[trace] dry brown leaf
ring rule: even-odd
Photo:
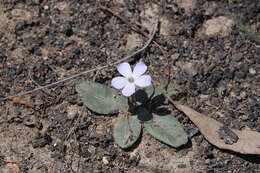
[[[251,130],[245,129],[247,130],[243,130],[229,129],[233,132],[238,136],[238,141],[230,145],[225,143],[224,140],[220,139],[219,134],[219,129],[225,125],[207,116],[196,111],[189,107],[176,102],[171,99],[166,95],[166,96],[175,107],[189,117],[190,120],[197,126],[204,137],[212,144],[222,149],[226,149],[229,150],[243,154],[260,154],[260,133]]]
[[[12,170],[14,172],[19,172],[20,171],[19,166],[15,163],[7,163],[6,166],[6,168],[8,168]]]
[[[25,100],[19,97],[16,97],[10,100],[13,102],[13,103],[25,105],[29,107],[34,109],[34,106]]]

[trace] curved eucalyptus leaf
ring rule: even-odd
[[[187,135],[182,126],[177,120],[176,118],[169,114],[164,116],[153,115],[153,119],[149,121],[144,122],[144,126],[147,131],[155,138],[171,146],[176,148],[181,146],[187,143],[188,142],[188,138]]]
[[[81,96],[84,103],[89,109],[97,113],[102,114],[107,114],[116,113],[120,110],[128,110],[128,104],[127,99],[123,97],[118,95],[116,90],[105,85],[98,83],[90,82],[86,81],[88,82],[83,82],[77,85],[76,84],[76,89],[80,96]]]
[[[122,148],[128,148],[132,146],[138,139],[141,133],[141,124],[139,120],[138,121],[137,116],[124,116],[124,115],[120,117],[116,123],[113,130],[113,136],[115,140],[116,143]]]

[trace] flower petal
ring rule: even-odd
[[[148,67],[144,64],[146,63],[140,62],[138,62],[135,66],[133,71],[133,75],[137,77],[138,76],[140,76],[146,72],[147,68]]]
[[[111,84],[114,88],[119,89],[120,89],[124,88],[127,84],[128,83],[126,78],[124,77],[116,77],[112,79]]]
[[[135,85],[139,86],[140,87],[146,87],[151,85],[151,76],[149,75],[143,75],[139,77],[135,77]]]
[[[122,75],[126,77],[128,77],[132,76],[132,70],[130,64],[126,62],[119,64],[117,67],[118,72]]]
[[[122,93],[124,96],[128,96],[127,97],[132,95],[135,91],[135,87],[134,83],[128,83],[124,88],[122,91]]]

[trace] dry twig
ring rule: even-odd
[[[99,5],[101,9],[110,13],[114,16],[121,20],[122,21],[126,24],[134,31],[142,35],[147,38],[149,38],[149,35],[144,31],[147,30],[140,25],[141,24],[131,23],[129,22],[124,18],[115,12],[111,9],[105,6],[103,6],[99,1]],[[161,45],[154,40],[153,39],[153,43],[158,47],[165,57],[168,57],[169,55],[164,49]],[[158,19],[156,22],[158,23]]]
[[[144,46],[140,49],[125,57],[113,63],[102,66],[92,69],[76,74],[72,76],[56,82],[43,86],[36,88],[32,90],[23,92],[13,95],[0,99],[0,101],[3,101],[17,97],[19,97],[25,95],[30,94],[37,91],[51,87],[61,83],[63,83],[76,78],[83,75],[93,72],[97,71],[98,70],[102,70],[108,67],[113,66],[125,61],[128,61],[136,55],[140,53],[146,49],[149,46],[153,39],[157,31],[158,26],[158,22],[157,20],[154,26],[153,30],[154,31],[150,34],[149,39]]]
[[[239,130],[231,128],[226,128],[226,130],[224,130],[224,136],[220,136],[220,133],[223,133],[222,130],[225,126],[224,124],[210,117],[198,112],[191,108],[187,106],[181,104],[176,101],[172,100],[168,94],[164,92],[164,95],[173,105],[177,109],[185,114],[199,129],[201,133],[207,140],[207,141],[221,149],[225,149],[229,150],[243,154],[260,154],[260,143],[259,138],[260,140],[260,134],[259,132],[248,129]]]

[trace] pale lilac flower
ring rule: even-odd
[[[127,97],[130,96],[135,93],[135,90],[136,86],[141,87],[146,87],[151,85],[151,76],[149,75],[143,75],[146,71],[147,70],[147,66],[142,62],[138,62],[134,68],[133,72],[130,65],[130,64],[126,62],[119,64],[117,67],[118,72],[123,76],[113,78],[111,84],[112,82],[112,86],[117,89],[122,89],[122,94]]]

